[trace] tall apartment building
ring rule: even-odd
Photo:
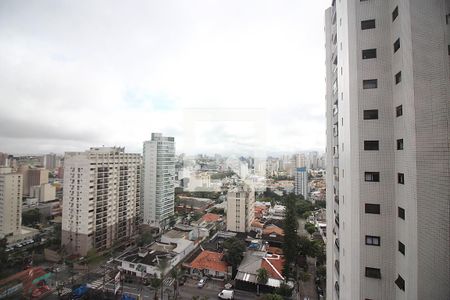
[[[22,204],[22,175],[12,173],[12,169],[8,167],[0,167],[0,236],[21,234]]]
[[[152,137],[150,141],[145,141],[143,149],[143,186],[142,209],[143,223],[152,226],[165,226],[167,219],[174,214],[174,200],[175,160],[175,139],[172,137],[165,137],[158,133],[152,133]]]
[[[47,169],[41,168],[30,168],[28,164],[24,164],[19,166],[18,171],[22,176],[23,180],[23,195],[26,196],[30,195],[30,188],[35,186],[39,186],[43,184],[48,183],[49,177],[49,172]]]
[[[43,164],[45,169],[50,170],[54,170],[56,167],[57,163],[57,159],[56,154],[51,153],[43,156]]]
[[[140,191],[142,158],[140,154],[125,153],[124,148],[112,147],[92,148],[84,152],[69,152],[65,153],[62,224],[62,244],[68,252],[83,255],[93,248],[99,251],[107,249],[116,243],[127,239],[135,234],[137,228],[140,203]]]
[[[306,167],[299,167],[301,168],[296,168],[294,186],[294,191],[295,195],[301,195],[306,199],[308,199],[308,191],[309,193],[308,186],[308,173]]]
[[[229,190],[227,194],[227,230],[235,232],[246,232],[250,231],[252,221],[254,220],[255,192],[252,186],[244,185],[239,185]]]
[[[338,0],[325,12],[327,91],[327,240],[327,299],[450,299],[449,220],[450,178],[449,174],[450,70],[450,0],[399,0],[387,1],[365,0]]]

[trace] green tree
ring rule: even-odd
[[[22,224],[26,226],[32,226],[38,223],[40,223],[41,219],[41,212],[40,214],[39,209],[36,208],[23,212],[22,215]]]
[[[162,290],[162,279],[155,276],[150,279],[150,285],[155,291],[154,296],[154,300],[157,300],[158,298],[158,292],[161,287]]]
[[[140,247],[142,246],[147,245],[153,242],[153,236],[151,232],[147,231],[143,233],[139,236],[139,238],[137,243]]]
[[[316,271],[316,275],[321,281],[322,279],[322,281],[326,279],[326,267],[325,265],[321,265],[317,267]]]
[[[283,251],[285,258],[283,269],[283,273],[286,278],[290,278],[292,274],[291,273],[291,266],[296,263],[297,251],[296,252],[297,246],[298,233],[297,231],[298,227],[298,223],[296,214],[295,209],[295,201],[292,197],[288,197],[285,201],[286,207],[284,221],[284,236]]]
[[[261,300],[283,300],[283,297],[279,295],[275,294],[266,294],[261,297]]]
[[[267,270],[263,268],[261,268],[257,270],[257,292],[258,296],[259,294],[260,285],[265,285],[267,282],[269,278],[269,275]]]
[[[161,281],[163,282],[165,275],[166,270],[168,269],[170,265],[168,259],[166,258],[163,258],[159,259],[157,267],[160,273]],[[164,299],[164,288],[162,285],[161,290],[161,299]]]
[[[292,294],[292,289],[289,285],[285,283],[281,283],[280,287],[276,288],[275,293],[278,295],[286,297],[290,297]]]
[[[185,275],[185,271],[180,268],[176,267],[178,268],[173,268],[170,273],[170,275],[174,280],[174,286],[173,284],[174,290],[174,298],[177,299],[179,292],[179,282],[181,278]]]
[[[304,226],[305,230],[310,234],[313,234],[316,230],[316,229],[315,225],[309,222],[306,222]]]
[[[242,260],[243,256],[243,254],[245,251],[245,243],[242,241],[234,237],[227,239],[223,242],[223,246],[225,250],[224,258],[227,263],[231,265],[233,270],[233,275],[237,270],[237,268]]]

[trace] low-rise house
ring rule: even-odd
[[[280,247],[281,249],[283,242],[284,244],[284,230],[276,225],[272,224],[273,225],[266,226],[263,230],[262,235],[262,239],[268,242],[270,246]]]
[[[189,265],[189,271],[191,275],[200,276],[198,277],[207,276],[217,279],[226,279],[231,277],[231,268],[224,259],[223,253],[216,252],[207,250],[202,250],[193,260]]]

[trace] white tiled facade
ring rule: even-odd
[[[450,299],[449,227],[450,179],[449,173],[450,71],[450,0],[396,0],[390,1],[368,0],[335,0],[325,14],[327,89],[327,254],[327,299]]]
[[[175,160],[175,141],[173,137],[165,137],[158,133],[152,133],[152,140],[144,142],[143,159],[143,194],[142,209],[143,223],[152,226],[164,226],[165,221],[174,214],[174,200]]]
[[[235,232],[248,232],[251,228],[251,224],[254,219],[255,193],[254,189],[251,187],[246,185],[244,186],[238,186],[233,188],[228,191],[227,196],[227,230]]]
[[[84,255],[93,248],[99,251],[105,250],[118,242],[125,240],[135,234],[137,228],[140,200],[140,179],[142,159],[141,154],[125,153],[123,148],[111,147],[101,147],[82,152],[67,152],[65,156],[62,226],[62,244],[69,253]]]
[[[306,167],[298,167],[300,168],[296,168],[294,186],[294,191],[296,195],[301,195],[306,199],[308,199],[308,173]]]
[[[0,167],[0,236],[21,234],[22,206],[22,174],[13,174],[11,168],[5,167]]]

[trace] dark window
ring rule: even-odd
[[[398,251],[404,255],[405,255],[405,246],[402,242],[398,241]]]
[[[363,119],[365,120],[378,119],[378,110],[374,109],[372,110],[364,110],[363,115]]]
[[[372,214],[380,214],[380,205],[378,204],[372,204],[366,203],[365,206],[365,213]]]
[[[363,80],[363,89],[376,89],[378,87],[378,83],[377,79],[369,79],[367,80]]]
[[[448,55],[450,55],[450,45],[448,45]]]
[[[362,58],[365,59],[372,59],[377,57],[377,49],[365,49],[367,50],[362,50]]]
[[[403,150],[404,146],[403,141],[403,139],[397,139],[397,150]]]
[[[405,289],[405,281],[399,274],[396,280],[395,279],[395,283],[403,292]]]
[[[363,30],[372,29],[376,27],[375,19],[370,19],[372,20],[367,20],[361,21],[361,29]]]
[[[398,84],[401,82],[401,71],[399,72],[395,75],[395,83]]]
[[[365,181],[372,182],[379,182],[380,180],[380,176],[379,172],[365,172]]]
[[[403,114],[403,112],[402,105],[400,105],[396,107],[396,117],[402,116]]]
[[[400,38],[398,38],[394,43],[393,45],[394,49],[394,53],[398,51],[397,50],[400,48]]]
[[[376,268],[366,267],[365,270],[365,275],[366,277],[375,278],[381,278],[381,273],[380,269]]]
[[[398,207],[398,217],[404,220],[405,220],[405,210],[404,208]]]
[[[396,7],[395,8],[392,13],[392,21],[393,21],[397,18],[399,13],[398,10],[398,6]]]
[[[398,183],[400,184],[404,184],[405,182],[404,178],[404,174],[402,173],[398,173]]]
[[[370,236],[366,235],[365,238],[365,244],[368,245],[376,246],[380,246],[380,237],[378,236]]]
[[[369,141],[364,141],[364,150],[379,150],[379,141],[375,140],[367,140]]]

